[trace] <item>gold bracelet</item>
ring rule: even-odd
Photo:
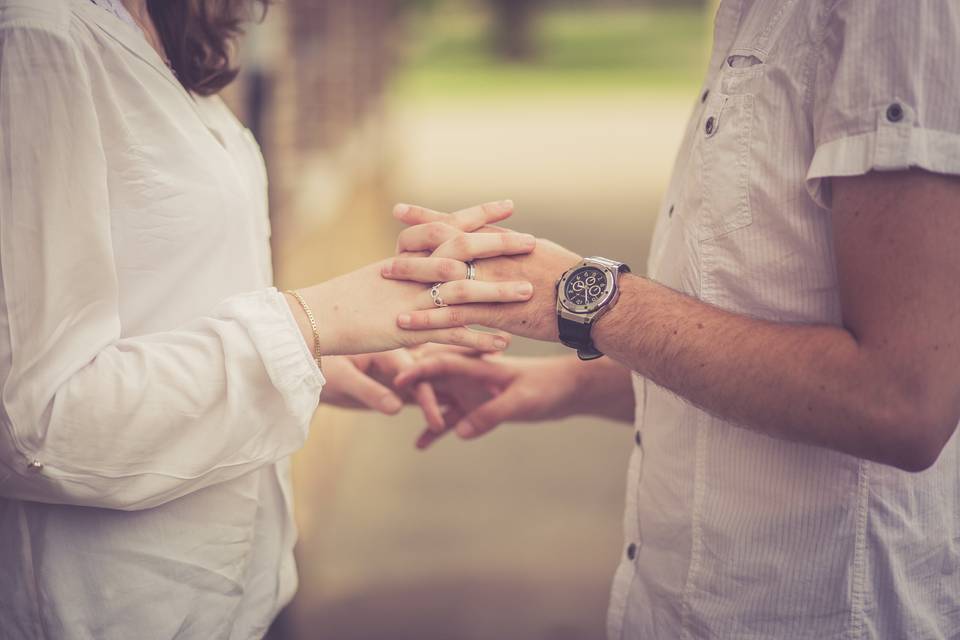
[[[322,369],[321,358],[321,349],[319,329],[314,315],[309,306],[299,292],[292,290],[287,290],[286,293],[294,297],[301,306],[307,317],[312,330],[314,341],[314,356],[317,366]]]

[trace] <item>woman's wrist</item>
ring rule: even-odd
[[[321,327],[324,327],[325,314],[321,314],[321,308],[310,299],[314,298],[309,289],[301,291],[288,290],[284,292],[284,296],[300,331],[306,345],[319,366],[321,365],[321,357],[333,351],[330,341],[326,338],[327,332]]]

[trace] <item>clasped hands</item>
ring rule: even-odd
[[[511,201],[483,204],[448,215],[411,205],[397,205],[393,215],[408,226],[397,238],[397,256],[379,264],[382,279],[419,284],[418,296],[431,295],[429,304],[419,303],[395,316],[397,327],[410,335],[410,346],[429,341],[444,343],[335,360],[327,377],[349,377],[353,388],[370,397],[360,402],[389,414],[400,410],[402,400],[417,402],[423,409],[428,426],[416,443],[422,449],[450,430],[467,439],[481,435],[506,420],[537,420],[561,417],[574,394],[575,358],[511,358],[487,355],[506,346],[510,334],[545,340],[556,340],[555,284],[558,277],[582,258],[553,243],[495,225],[514,213]],[[471,324],[508,333],[481,333],[465,328]],[[475,278],[468,279],[469,263],[473,264]]]

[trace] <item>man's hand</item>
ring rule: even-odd
[[[611,361],[582,362],[571,356],[542,358],[483,357],[445,349],[426,356],[396,377],[397,388],[404,388],[427,381],[433,383],[441,403],[447,407],[444,416],[447,431],[454,430],[461,438],[472,439],[485,434],[507,421],[533,422],[558,419],[576,414],[591,414],[627,422],[633,418],[634,401],[629,371]],[[446,432],[427,428],[417,441],[417,448],[425,449]]]
[[[398,318],[399,327],[410,330],[427,330],[477,324],[540,340],[554,341],[558,340],[556,316],[556,282],[565,271],[580,261],[581,257],[549,241],[538,240],[534,251],[526,255],[505,256],[479,260],[475,263],[478,280],[488,282],[525,281],[533,284],[533,296],[528,302],[500,304],[478,304],[413,312]],[[470,244],[486,243],[490,245],[492,255],[497,245],[495,239],[488,236],[463,234],[456,214],[442,214],[417,207],[407,207],[395,214],[401,221],[413,225],[402,232],[398,239],[398,251],[401,255],[393,260],[383,272],[384,277],[426,283],[442,282],[447,279]],[[430,257],[412,257],[411,253],[429,251]]]
[[[810,444],[917,472],[932,465],[955,432],[960,416],[960,256],[960,178],[912,170],[833,179],[832,224],[843,326],[773,322],[729,312],[637,276],[622,277],[620,302],[594,325],[593,340],[603,353],[716,416],[773,437]],[[543,250],[541,242],[528,258],[507,262],[535,286],[534,301],[495,308],[490,305],[462,309],[456,324],[477,322],[538,338],[552,338],[554,321],[542,321],[553,289],[548,285],[577,260],[575,255]],[[411,315],[410,326],[451,326],[451,319],[433,311]]]
[[[401,349],[395,351],[353,356],[328,356],[323,359],[324,372],[327,382],[321,395],[321,402],[344,408],[368,408],[387,415],[397,414],[407,402],[414,402],[420,405],[429,428],[441,432],[445,425],[440,406],[433,388],[429,382],[410,384],[401,389],[395,386],[393,381],[399,373],[415,365],[414,355],[409,350]]]

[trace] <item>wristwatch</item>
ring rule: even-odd
[[[594,345],[591,336],[592,325],[617,302],[619,295],[619,276],[630,271],[626,264],[599,257],[591,257],[583,260],[563,274],[557,284],[557,316],[560,340],[564,345],[577,350],[578,357],[582,360],[590,360],[598,358],[603,355]]]

